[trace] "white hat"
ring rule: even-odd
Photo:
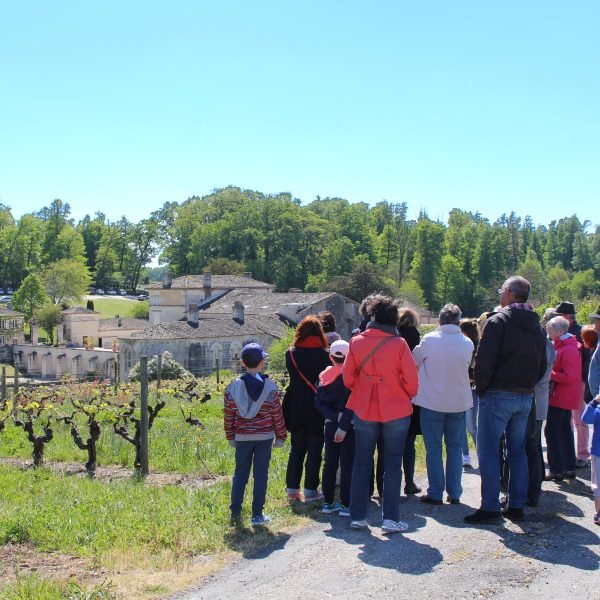
[[[339,358],[345,358],[349,350],[349,343],[343,340],[336,340],[331,344],[329,352],[330,352],[330,355]]]

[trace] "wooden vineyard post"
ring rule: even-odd
[[[148,434],[149,422],[148,399],[148,360],[147,356],[141,356],[140,361],[141,389],[140,394],[141,403],[140,408],[140,438],[141,452],[140,461],[141,475],[145,476],[149,474],[148,452]]]
[[[3,404],[6,400],[7,396],[6,379],[6,367],[2,367],[2,371],[0,388],[1,400]]]

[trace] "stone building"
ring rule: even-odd
[[[218,316],[208,319],[199,319],[197,304],[190,304],[187,320],[162,323],[152,325],[141,331],[119,338],[120,377],[122,381],[127,380],[130,370],[139,360],[141,356],[153,356],[168,350],[173,358],[196,376],[202,376],[213,372],[217,365],[221,368],[236,370],[239,366],[239,360],[243,346],[250,342],[257,342],[268,348],[274,340],[281,337],[285,330],[285,325],[281,320],[261,315],[244,315],[244,305],[238,302],[228,316]]]
[[[212,275],[209,271],[201,275],[187,275],[173,279],[169,273],[164,274],[162,284],[152,284],[148,287],[149,295],[149,319],[151,325],[179,320],[186,317],[187,309],[190,304],[197,304],[201,310],[206,301],[218,299],[234,289],[260,290],[272,292],[274,285],[254,280],[249,272],[239,275]]]
[[[62,325],[63,329],[62,336],[64,340],[76,346],[84,346],[84,337],[87,341],[87,345],[97,347],[111,349],[118,338],[136,331],[140,331],[148,326],[148,321],[143,319],[117,317],[108,319],[101,319],[98,312],[82,307],[73,307],[62,311]]]
[[[23,313],[0,307],[0,346],[9,345],[13,344],[16,340],[17,343],[23,343],[24,339],[24,334],[25,316]]]

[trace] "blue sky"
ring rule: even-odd
[[[532,215],[537,224],[574,213],[597,224],[600,184],[600,67],[598,38],[600,5],[597,1],[398,1],[208,2],[196,1],[0,2],[0,201],[11,206],[16,216],[43,207],[57,197],[71,204],[74,218],[101,210],[114,220],[123,214],[136,221],[168,201],[179,201],[231,184],[268,193],[287,191],[307,203],[317,195],[344,197],[352,201],[407,201],[413,217],[424,207],[432,217],[445,218],[452,207],[481,212],[492,219],[509,210]]]

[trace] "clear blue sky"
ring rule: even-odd
[[[600,4],[597,0],[433,1],[226,1],[42,1],[0,3],[0,201],[12,206],[16,215],[41,208],[57,197],[71,204],[75,218],[100,210],[112,218],[141,219],[167,201],[179,201],[231,184],[268,193],[288,191],[306,203],[318,196],[341,196],[353,201],[407,201],[414,217],[423,206],[432,217],[445,218],[452,207],[480,211],[491,219],[511,210],[530,215],[539,223],[575,213],[597,224],[600,193]]]

